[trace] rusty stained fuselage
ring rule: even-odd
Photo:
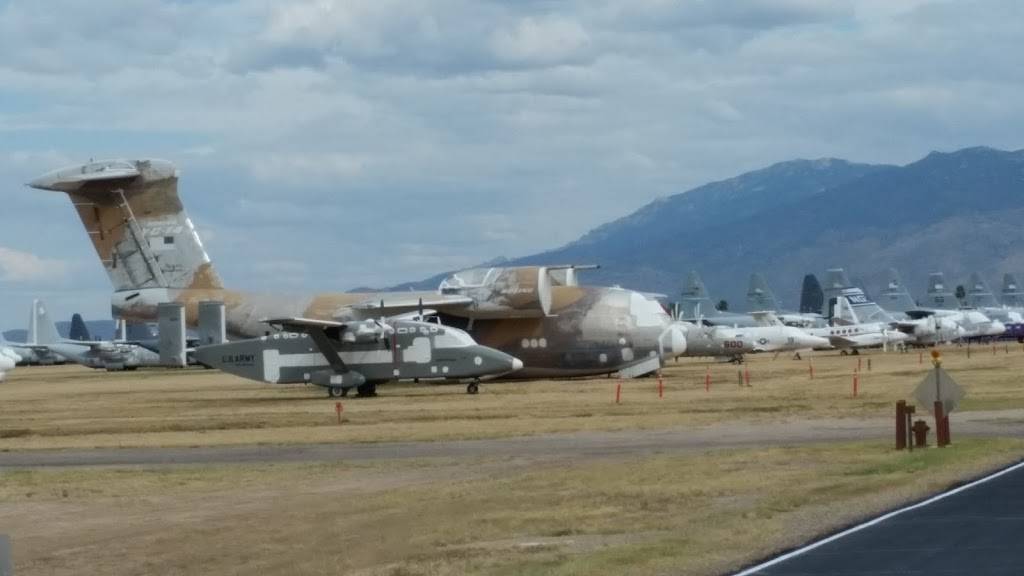
[[[228,332],[237,337],[259,337],[271,330],[264,319],[286,317],[340,320],[414,311],[419,298],[446,323],[465,330],[480,343],[521,359],[526,366],[515,377],[591,375],[614,372],[626,367],[650,364],[650,358],[683,352],[686,338],[656,301],[636,292],[619,288],[581,287],[545,268],[536,266],[475,269],[453,275],[437,292],[332,293],[313,295],[262,294],[225,289],[177,193],[179,173],[173,164],[162,159],[97,161],[55,170],[28,183],[33,188],[67,193],[114,287],[112,306],[115,317],[146,321],[156,320],[158,303],[177,302],[185,304],[188,324],[196,326],[200,301],[222,301],[225,305]],[[384,310],[374,310],[375,301],[397,303]]]
[[[663,352],[666,331],[671,328],[671,320],[656,303],[633,291],[616,288],[576,286],[552,286],[550,314],[538,317],[469,319],[451,312],[438,314],[442,323],[464,329],[480,344],[497,349],[523,360],[524,368],[510,376],[517,378],[576,376],[610,373]],[[328,320],[373,316],[372,311],[358,311],[352,308],[362,302],[372,301],[388,293],[326,293],[314,295],[262,294],[215,288],[195,289],[146,289],[116,292],[112,300],[114,315],[131,320],[150,321],[156,318],[157,304],[161,302],[177,302],[185,305],[187,324],[197,325],[199,302],[211,300],[224,302],[228,333],[235,337],[257,337],[273,331],[263,320],[274,317],[300,317]],[[436,292],[424,292],[428,296],[436,296]]]

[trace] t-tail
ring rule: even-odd
[[[879,298],[881,306],[886,310],[892,312],[905,312],[917,309],[918,307],[906,286],[903,283],[898,271],[891,267],[887,272],[887,279],[886,284],[881,293]]]
[[[67,193],[80,218],[116,292],[128,292],[146,289],[222,289],[222,284],[210,261],[194,227],[184,210],[177,188],[179,174],[174,165],[164,160],[106,160],[86,163],[49,172],[28,184],[34,188]]]
[[[776,297],[768,285],[764,277],[758,273],[751,273],[747,296],[748,305],[750,311],[780,311]]]
[[[1013,274],[1007,272],[1004,276],[1002,292],[1001,296],[1002,300],[1002,304],[1011,307],[1024,307],[1024,292]]]

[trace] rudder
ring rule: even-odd
[[[68,194],[116,291],[150,288],[187,289],[192,288],[215,289],[223,287],[181,202],[177,192],[178,172],[171,162],[159,160],[109,160],[89,163],[53,171],[29,183],[34,188],[64,192]]]

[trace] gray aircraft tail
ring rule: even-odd
[[[707,316],[715,313],[715,309],[713,304],[708,296],[705,285],[699,275],[696,271],[691,271],[688,275],[687,281],[683,291],[680,303],[680,317],[687,319],[695,319],[701,316]]]
[[[1018,283],[1014,275],[1010,273],[1004,274],[1002,293],[1001,296],[1003,305],[1014,307],[1024,307],[1024,291]]]
[[[967,292],[966,302],[968,306],[978,308],[995,308],[1001,306],[986,282],[978,272],[973,272],[970,277],[970,283]]]
[[[802,314],[824,314],[824,294],[820,283],[814,274],[807,274],[803,280],[799,312]]]
[[[897,270],[891,267],[887,272],[887,282],[880,295],[879,299],[879,303],[885,310],[893,312],[904,312],[915,309],[918,307],[906,286],[903,283]]]
[[[63,192],[68,194],[116,291],[150,288],[190,289],[215,289],[223,287],[182,204],[177,191],[178,172],[172,163],[160,160],[109,160],[93,162],[61,169],[46,174],[28,183],[33,188]]]
[[[775,296],[762,275],[758,273],[752,273],[750,277],[748,292],[747,296],[748,306],[750,311],[779,311],[780,309]]]
[[[83,341],[91,341],[91,336],[87,327],[81,315],[75,312],[72,317],[70,326],[69,337],[70,340]]]
[[[50,316],[48,308],[44,302],[40,300],[33,300],[28,334],[27,343],[38,345],[46,345],[58,343],[61,339],[54,322]]]
[[[848,304],[849,308],[859,321],[863,323],[876,322],[893,322],[893,317],[869,298],[862,289],[851,284],[844,270],[839,268],[826,271],[826,281],[823,291],[828,306],[827,317],[835,319],[835,308],[840,297],[846,298],[844,304]]]
[[[959,308],[959,304],[953,292],[949,291],[944,278],[944,274],[940,272],[929,273],[927,295],[926,297],[925,306],[929,308],[942,309],[955,309]]]

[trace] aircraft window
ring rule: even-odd
[[[447,330],[445,332],[436,335],[434,341],[435,347],[440,348],[458,348],[471,346],[475,344],[472,338],[466,333],[457,331]]]

